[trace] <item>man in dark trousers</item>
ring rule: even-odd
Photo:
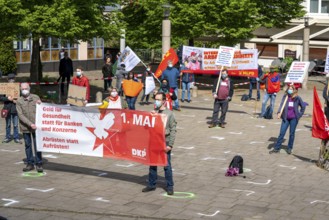
[[[219,125],[221,128],[225,128],[225,124],[226,124],[225,120],[226,114],[228,110],[229,102],[232,98],[234,90],[233,89],[233,84],[231,80],[230,80],[228,76],[228,72],[225,68],[223,71],[222,69],[221,79],[217,78],[214,83],[212,91],[214,99],[214,107],[213,112],[212,121],[208,128],[211,128],[216,127],[218,119],[219,111],[221,108],[221,115],[219,121]],[[217,87],[218,81],[219,80],[220,80],[218,86]]]
[[[66,51],[64,54],[64,58],[60,60],[59,70],[59,74],[61,79],[61,95],[63,96],[65,95],[64,90],[64,84],[66,78],[67,90],[68,92],[68,88],[70,81],[70,77],[73,76],[73,65],[72,60],[68,57],[68,53]]]

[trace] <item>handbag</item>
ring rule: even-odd
[[[7,109],[2,109],[1,112],[1,118],[6,118],[8,116],[9,110]]]

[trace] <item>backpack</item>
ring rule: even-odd
[[[243,158],[241,156],[237,155],[235,156],[234,156],[226,172],[225,176],[236,176],[242,173],[243,173]]]
[[[247,94],[243,94],[241,98],[241,101],[248,101],[249,100],[249,96]]]
[[[273,119],[273,112],[271,108],[271,105],[267,106],[267,107],[265,111],[264,118],[267,119]]]

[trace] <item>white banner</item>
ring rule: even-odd
[[[216,65],[224,66],[226,67],[230,67],[232,64],[232,62],[234,55],[235,48],[232,47],[220,46],[218,54],[216,61]]]
[[[306,74],[308,74],[308,68],[310,64],[309,62],[293,62],[287,74],[285,81],[287,83],[302,83],[304,79]]]
[[[145,79],[145,95],[147,95],[151,93],[155,88],[156,87],[155,85],[154,78],[151,76],[147,77]]]
[[[325,62],[325,66],[324,71],[325,73],[329,73],[329,51],[327,48],[327,53]]]
[[[183,49],[182,60],[186,67],[190,69],[191,70],[197,70],[202,69],[203,52],[203,48],[186,46],[183,46]]]
[[[130,71],[131,70],[141,61],[137,55],[136,55],[132,49],[127,46],[122,52],[121,55],[118,60],[118,65],[121,65],[121,63],[124,63],[126,67],[125,68],[126,71]]]

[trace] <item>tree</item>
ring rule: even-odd
[[[13,47],[13,38],[7,37],[9,38],[3,39],[0,43],[0,70],[2,73],[7,75],[9,73],[15,73],[17,68],[16,61],[16,59]]]
[[[202,43],[208,46],[219,45],[225,45],[232,46],[244,39],[252,37],[252,32],[257,28],[261,26],[270,27],[284,27],[291,19],[302,17],[305,13],[301,4],[304,0],[289,0],[285,1],[269,0],[174,0],[169,2],[172,6],[170,15],[170,19],[172,23],[172,44],[175,48],[182,44],[186,44],[188,39],[190,45],[197,44],[201,44],[200,40],[203,39]],[[123,9],[124,16],[124,20],[127,24],[126,39],[128,44],[133,47],[159,48],[161,44],[161,22],[163,18],[163,11],[162,4],[166,3],[166,0],[154,1],[156,0],[141,0],[137,1],[124,1],[125,5]]]
[[[4,30],[0,37],[4,35],[11,35],[22,36],[23,39],[31,33],[33,42],[31,66],[31,80],[35,81],[39,81],[42,77],[40,57],[40,49],[39,38],[50,36],[60,38],[64,41],[72,42],[77,42],[80,40],[87,41],[95,37],[100,37],[107,39],[114,37],[119,37],[120,33],[120,22],[121,17],[120,12],[115,12],[108,14],[104,14],[104,6],[108,5],[112,5],[118,1],[114,0],[23,0],[0,0],[0,16],[3,21],[8,21],[8,25],[1,22],[0,28]]]

